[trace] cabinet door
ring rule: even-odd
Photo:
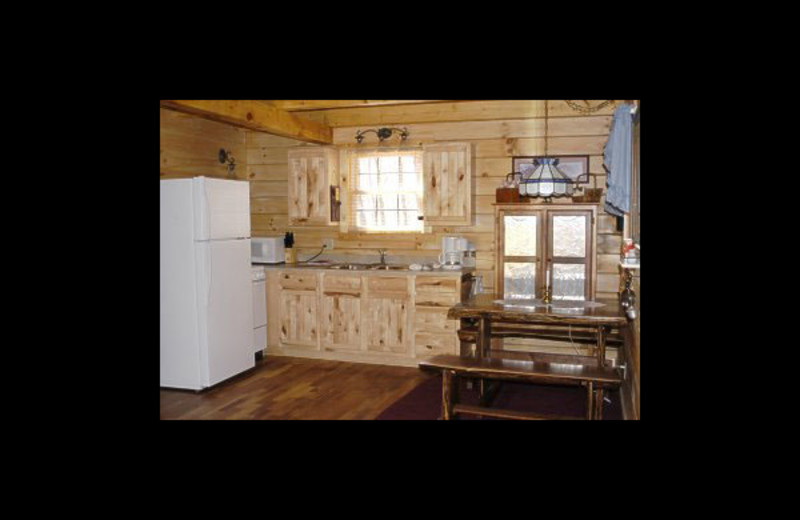
[[[325,153],[312,156],[307,159],[307,181],[306,185],[307,191],[307,201],[308,209],[307,214],[309,221],[322,223],[326,223],[330,220],[329,209],[329,201],[330,195],[328,179],[328,166]]]
[[[540,283],[542,278],[540,272],[545,254],[543,250],[544,232],[544,210],[499,210],[497,219],[498,233],[497,279],[496,284],[504,298],[535,298],[541,295]]]
[[[346,294],[323,293],[321,313],[321,338],[323,350],[331,351],[344,350],[359,350],[361,334],[361,300],[358,296]]]
[[[424,216],[426,225],[471,225],[471,182],[472,152],[470,143],[442,143],[423,146]]]
[[[371,295],[365,299],[364,318],[364,328],[367,334],[366,343],[368,351],[401,354],[409,354],[409,349],[407,319],[408,296]]]
[[[301,222],[308,219],[308,158],[304,156],[294,156],[290,150],[289,154],[288,197],[288,214],[290,221],[297,222]]]
[[[280,298],[280,340],[283,345],[317,348],[318,344],[318,335],[317,296],[316,292],[287,290],[282,290]]]
[[[321,346],[324,351],[358,351],[361,347],[361,300],[362,280],[360,275],[348,275],[325,273],[322,277],[322,290],[320,314]]]
[[[330,188],[334,173],[337,167],[336,151],[326,148],[311,147],[307,148],[290,149],[288,153],[288,165],[289,169],[288,182],[288,214],[291,224],[303,224],[326,225],[331,223],[330,206]]]
[[[551,273],[552,294],[554,299],[573,300],[592,300],[593,294],[591,281],[592,263],[592,213],[588,211],[548,211],[548,260]]]

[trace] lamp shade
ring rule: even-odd
[[[546,198],[555,197],[571,196],[574,188],[573,184],[573,180],[558,169],[559,159],[543,158],[534,160],[532,169],[524,171],[520,182],[519,189],[521,195],[526,195],[530,197],[542,197]]]

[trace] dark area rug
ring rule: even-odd
[[[581,387],[525,384],[521,383],[503,382],[501,388],[492,403],[492,407],[545,414],[580,417],[585,417],[586,407],[586,390]],[[405,396],[390,406],[379,415],[375,420],[437,420],[441,414],[441,375],[420,384]],[[618,391],[606,391],[606,396],[611,402],[606,401],[603,410],[603,420],[622,420],[621,407]],[[459,403],[477,406],[478,402],[476,386],[470,391],[465,388],[466,381],[460,380]],[[457,415],[457,420],[481,420],[481,417],[469,415]],[[496,420],[486,416],[483,420]]]

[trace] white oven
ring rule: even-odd
[[[253,334],[254,351],[256,354],[263,351],[266,347],[266,340],[267,336],[266,332],[267,326],[266,301],[266,291],[265,287],[266,277],[264,267],[253,265],[251,268],[252,277],[253,313],[253,323],[254,327]]]

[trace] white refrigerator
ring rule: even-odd
[[[196,177],[191,179],[160,180],[160,386],[165,387],[198,390],[211,386],[255,366],[253,350],[253,327],[250,231],[249,182]]]

